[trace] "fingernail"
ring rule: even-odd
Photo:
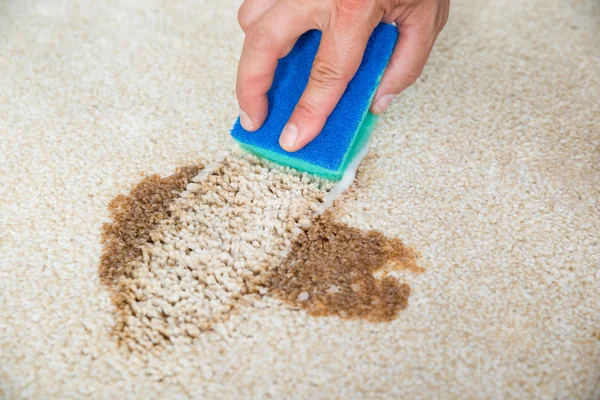
[[[375,106],[375,111],[378,115],[379,114],[383,113],[389,106],[393,100],[395,95],[391,94],[390,94],[382,96],[376,103]]]
[[[254,125],[247,113],[246,113],[242,110],[240,110],[240,121],[242,126],[245,130],[250,131],[254,130]]]
[[[284,128],[281,135],[279,140],[280,144],[283,148],[289,148],[293,147],[296,143],[298,136],[298,131],[297,126],[293,123],[288,123]]]

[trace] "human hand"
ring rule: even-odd
[[[239,22],[246,35],[238,68],[236,92],[240,108],[241,125],[248,131],[255,131],[265,122],[268,110],[267,93],[271,86],[278,60],[286,56],[292,49],[299,36],[311,29],[318,29],[322,31],[321,43],[314,61],[307,86],[293,113],[280,136],[280,144],[285,151],[297,151],[314,139],[321,131],[327,119],[336,106],[361,63],[368,39],[379,22],[395,22],[399,31],[399,38],[394,52],[375,95],[371,108],[372,113],[380,114],[388,107],[394,97],[417,80],[427,61],[435,40],[447,21],[450,0],[245,0],[238,13]]]

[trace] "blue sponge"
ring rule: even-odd
[[[369,112],[371,102],[394,48],[398,35],[397,27],[382,23],[377,26],[370,38],[363,57],[362,63],[337,106],[331,114],[319,136],[299,151],[290,153],[282,149],[279,144],[280,133],[289,119],[307,84],[312,66],[321,38],[321,32],[316,30],[309,31],[300,37],[292,51],[284,58],[279,61],[272,86],[268,93],[269,107],[268,116],[261,128],[254,132],[249,132],[243,129],[238,118],[231,132],[232,136],[246,150],[281,164],[334,180],[339,180],[350,162],[368,142],[372,131],[376,123],[377,117]]]

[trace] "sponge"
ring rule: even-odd
[[[314,140],[298,151],[289,153],[282,149],[279,144],[279,136],[289,119],[307,84],[312,66],[321,38],[321,31],[312,30],[302,35],[290,53],[279,61],[272,86],[268,93],[269,107],[267,120],[256,132],[249,132],[243,129],[238,118],[231,132],[232,136],[245,150],[275,162],[331,180],[340,180],[349,164],[368,143],[378,117],[370,112],[369,108],[381,78],[391,56],[398,36],[397,28],[391,24],[380,23],[373,32],[368,42],[360,67],[351,81],[340,101],[328,119],[322,131]]]

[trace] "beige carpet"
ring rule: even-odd
[[[342,201],[337,212],[344,223],[363,229],[377,229],[422,253],[423,273],[401,274],[411,290],[408,307],[389,323],[314,316],[267,297],[240,309],[205,332],[193,331],[195,339],[156,351],[126,351],[113,332],[119,320],[108,288],[99,278],[102,224],[109,220],[108,202],[152,173],[168,174],[199,159],[215,161],[233,146],[227,133],[237,113],[234,91],[235,66],[243,37],[236,24],[237,1],[22,1],[0,0],[0,398],[431,398],[600,399],[600,5],[597,0],[454,0],[449,21],[419,82],[397,99],[378,126],[369,157],[363,164],[355,194]]]

